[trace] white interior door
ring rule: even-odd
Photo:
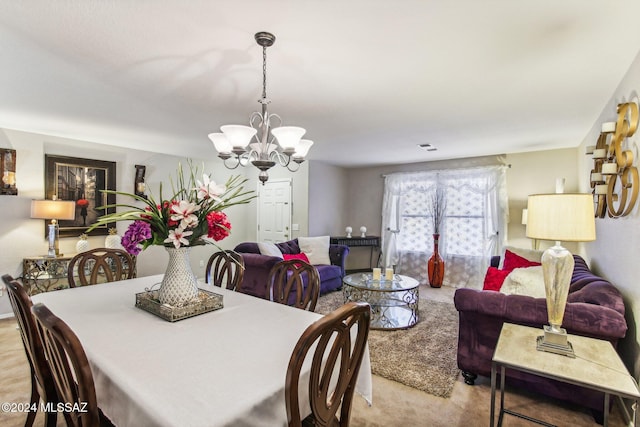
[[[271,242],[276,243],[290,240],[291,216],[291,200],[292,196],[291,185],[291,180],[275,180],[273,181],[268,181],[263,185],[259,184],[258,195],[258,241],[263,242]]]

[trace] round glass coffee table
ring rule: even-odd
[[[372,280],[372,273],[356,273],[345,276],[343,280],[343,293],[345,302],[368,302],[371,307],[371,318],[370,325],[371,329],[380,329],[389,330],[410,328],[416,324],[418,320],[419,282],[411,277],[395,274],[393,280]]]

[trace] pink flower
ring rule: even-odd
[[[179,249],[181,245],[189,246],[189,242],[186,238],[194,233],[191,231],[186,231],[181,227],[177,227],[179,228],[173,230],[169,230],[169,235],[164,241],[164,243],[173,243],[174,247]]]
[[[197,192],[198,190],[197,197],[201,199],[206,199],[211,198],[219,202],[223,201],[218,197],[226,191],[226,187],[222,184],[218,185],[213,180],[212,182],[207,174],[203,174],[203,182],[197,180]]]
[[[178,227],[185,229],[190,227],[194,227],[198,225],[198,217],[193,213],[200,209],[200,206],[197,205],[188,201],[183,200],[178,203],[179,204],[175,204],[170,208],[173,213],[171,216],[171,220],[176,221],[180,221],[180,226]]]
[[[219,241],[227,237],[231,228],[231,225],[227,218],[226,213],[214,211],[207,214],[208,230],[207,237],[211,238],[216,241]]]

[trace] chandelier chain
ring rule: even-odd
[[[266,46],[263,46],[263,87],[262,98],[266,100]]]

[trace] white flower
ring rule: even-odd
[[[194,227],[198,225],[198,217],[193,213],[199,210],[201,207],[197,205],[188,201],[182,200],[177,204],[173,205],[171,209],[174,212],[171,216],[171,220],[176,221],[181,221],[180,226],[181,228],[185,229],[190,227]]]
[[[213,180],[212,182],[207,174],[203,174],[203,180],[202,182],[198,180],[197,181],[198,188],[196,188],[197,192],[197,197],[200,199],[206,199],[211,198],[219,202],[222,201],[219,196],[225,193],[227,189],[223,184],[216,184]]]
[[[189,241],[185,238],[193,234],[193,231],[185,231],[181,226],[173,230],[169,230],[169,235],[164,241],[164,243],[173,243],[176,248],[180,248],[181,244],[187,246],[189,245]]]

